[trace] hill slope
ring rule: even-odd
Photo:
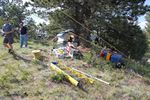
[[[38,61],[33,60],[32,57],[33,59],[32,53],[31,55],[32,50],[38,49],[42,49],[42,54],[46,56],[48,55],[48,50],[52,47],[48,44],[42,44],[33,42],[29,42],[29,47],[27,48],[19,48],[19,44],[17,43],[14,44],[15,55],[8,54],[6,49],[2,46],[2,42],[0,42],[0,53],[1,51],[0,58],[0,99],[4,100],[6,99],[23,100],[21,99],[29,100],[38,99],[36,100],[42,99],[47,100],[51,99],[52,100],[104,100],[127,100],[131,99],[136,100],[146,100],[150,99],[150,79],[145,77],[141,77],[134,73],[132,73],[128,70],[124,70],[122,69],[120,70],[112,68],[111,64],[100,58],[99,59],[100,61],[99,66],[90,66],[86,63],[81,60],[59,59],[59,60],[60,61],[64,62],[67,66],[72,66],[82,71],[89,73],[106,81],[110,82],[110,86],[97,81],[94,82],[94,84],[85,84],[84,86],[88,93],[85,92],[77,87],[76,87],[65,81],[59,83],[52,81],[51,77],[55,72],[50,69],[46,64],[51,62],[52,61],[58,61],[56,58],[52,57],[45,58],[45,59],[42,63]],[[1,37],[0,41],[2,41]]]

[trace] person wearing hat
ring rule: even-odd
[[[12,47],[13,41],[13,34],[15,30],[13,28],[10,22],[9,23],[9,18],[8,17],[4,19],[5,22],[2,28],[4,38],[3,43],[3,44],[7,49],[8,47],[8,53],[13,53],[13,45]]]
[[[73,57],[73,52],[74,52],[76,48],[73,43],[74,39],[74,36],[72,35],[71,34],[67,44],[66,49],[66,50],[68,54],[68,57],[69,55],[72,59]]]
[[[72,40],[73,42],[74,36],[75,35],[70,35],[70,40]]]

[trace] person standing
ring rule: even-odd
[[[9,18],[8,17],[4,19],[5,22],[2,28],[4,38],[3,43],[3,44],[7,49],[8,47],[8,53],[13,53],[13,44],[12,46],[13,42],[13,34],[15,30],[13,28],[10,22],[9,23]]]
[[[19,24],[20,28],[20,48],[24,47],[23,46],[24,44],[26,48],[27,46],[27,27],[25,26],[23,26],[23,22],[22,22]]]

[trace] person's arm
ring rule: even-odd
[[[72,44],[74,43],[69,42],[70,47],[71,47],[75,49],[77,48]]]
[[[16,30],[12,28],[11,27],[11,31],[7,32],[4,31],[4,25],[2,28],[3,33],[7,35],[8,34],[12,33]]]
[[[56,36],[50,41],[56,42],[58,39],[58,37]]]
[[[8,32],[4,32],[5,35],[6,33],[6,35],[14,32],[15,30],[14,29]]]

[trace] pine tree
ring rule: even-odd
[[[59,26],[65,29],[69,28],[73,28],[78,35],[84,36],[85,39],[88,39],[88,37],[91,31],[95,31],[96,29],[98,36],[102,37],[110,43],[125,53],[133,58],[138,59],[144,54],[145,50],[140,49],[141,48],[135,44],[139,44],[143,43],[145,49],[146,49],[146,39],[141,30],[136,24],[137,22],[138,16],[143,15],[149,10],[150,10],[150,6],[144,5],[145,0],[32,0],[35,4],[41,7],[49,8],[57,8],[59,7],[60,9],[56,11],[50,13],[51,18],[53,18],[57,22],[53,24],[57,24],[62,26]],[[86,27],[83,27],[79,24],[81,24]],[[86,29],[88,28],[89,30]]]
[[[146,31],[147,36],[150,38],[150,13],[147,13],[146,16],[146,21],[147,21],[145,29]]]

